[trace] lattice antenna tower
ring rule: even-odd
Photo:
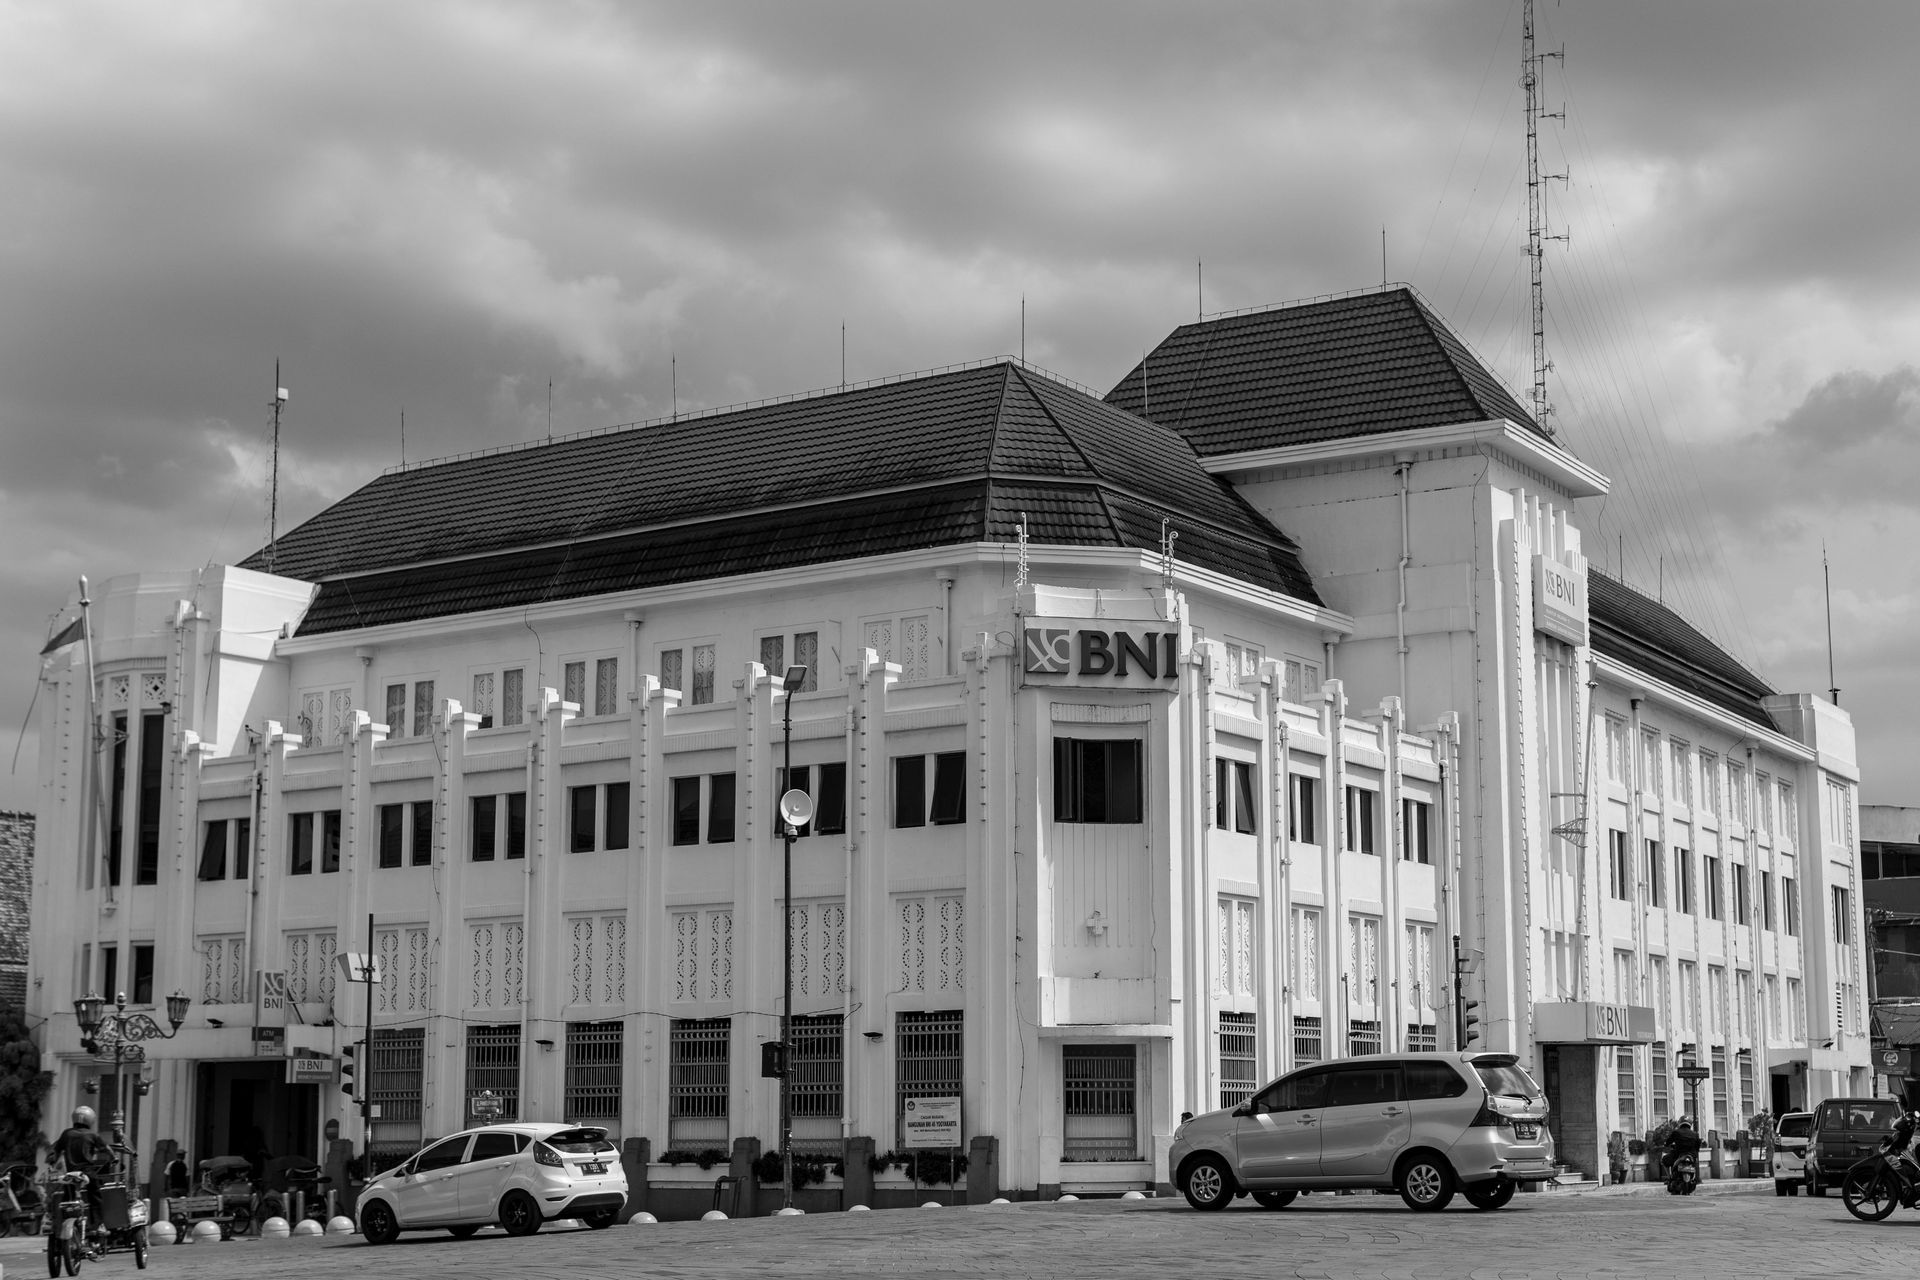
[[[1565,111],[1545,112],[1540,105],[1540,76],[1543,62],[1549,58],[1564,58],[1564,51],[1535,53],[1534,0],[1524,0],[1522,78],[1525,96],[1529,229],[1526,252],[1530,260],[1530,297],[1533,349],[1532,409],[1537,425],[1551,436],[1555,430],[1549,418],[1553,412],[1547,396],[1546,377],[1552,366],[1546,355],[1544,318],[1543,259],[1545,242],[1568,240],[1566,234],[1548,235],[1543,182],[1551,180],[1567,181],[1568,173],[1540,174],[1537,123],[1544,118],[1564,121]]]

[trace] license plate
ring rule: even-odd
[[[583,1163],[582,1172],[587,1175],[604,1175],[607,1167],[604,1162],[592,1161]]]
[[[1528,1122],[1517,1122],[1515,1126],[1517,1137],[1523,1139],[1537,1139],[1539,1134],[1539,1128],[1536,1123]]]

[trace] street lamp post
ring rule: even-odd
[[[104,999],[93,992],[72,1002],[82,1034],[82,1047],[98,1059],[106,1059],[110,1053],[114,1068],[114,1108],[109,1117],[109,1127],[120,1127],[128,1123],[126,1092],[122,1071],[125,1064],[145,1062],[144,1041],[173,1038],[184,1021],[191,999],[179,990],[165,1000],[170,1028],[163,1030],[152,1017],[144,1013],[127,1013],[125,992],[116,993],[114,1010],[106,1012]],[[137,1142],[129,1141],[127,1146],[137,1150]]]
[[[783,999],[781,1008],[780,1097],[780,1135],[782,1158],[782,1208],[792,1208],[793,1178],[791,1141],[792,1019],[793,966],[791,901],[792,893],[792,850],[799,827],[812,819],[812,804],[807,792],[792,786],[791,759],[792,699],[804,681],[809,667],[798,665],[787,667],[781,680],[785,700],[783,714],[783,790],[778,802],[783,842]]]

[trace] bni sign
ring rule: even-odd
[[[903,1103],[902,1122],[903,1145],[909,1149],[951,1149],[961,1146],[961,1099],[957,1097],[934,1097],[930,1098],[909,1098]]]
[[[1534,556],[1534,581],[1533,608],[1535,629],[1574,645],[1585,645],[1588,641],[1588,607],[1585,565],[1583,559],[1576,555],[1573,563],[1563,563],[1544,554]]]
[[[1080,677],[1103,684],[1116,682],[1160,684],[1176,680],[1178,671],[1179,633],[1177,629],[1104,629],[1064,625],[1046,625],[1044,620],[1035,620],[1023,630],[1023,669],[1028,676]]]

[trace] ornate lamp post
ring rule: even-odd
[[[791,1007],[793,984],[792,921],[791,911],[793,843],[800,827],[810,821],[814,807],[807,792],[791,786],[791,700],[804,681],[809,667],[802,665],[788,666],[781,679],[785,700],[783,723],[783,780],[786,785],[778,803],[784,850],[783,924],[784,994],[781,1009],[780,1133],[782,1157],[782,1208],[792,1208],[793,1181],[791,1139],[792,1024]]]
[[[191,1001],[184,993],[177,991],[165,1000],[170,1029],[164,1029],[150,1016],[141,1012],[127,1013],[125,992],[116,994],[114,1009],[106,1012],[104,999],[93,992],[72,1002],[82,1034],[82,1047],[99,1060],[113,1062],[114,1097],[108,1125],[115,1127],[126,1124],[127,1108],[122,1070],[125,1064],[145,1062],[146,1057],[143,1041],[174,1038],[184,1020]],[[130,1134],[128,1145],[137,1149],[137,1145]]]

